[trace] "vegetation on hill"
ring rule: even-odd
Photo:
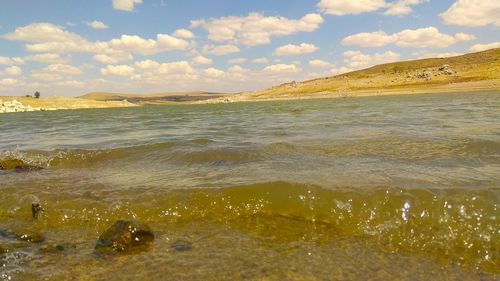
[[[488,87],[496,90],[500,89],[500,48],[448,58],[437,58],[391,63],[376,66],[366,69],[330,77],[317,79],[301,82],[293,82],[284,84],[259,92],[251,94],[252,98],[266,97],[295,96],[325,93],[347,94],[358,91],[374,91],[416,89],[431,89],[439,86],[463,83],[469,85],[474,84],[469,82],[491,81]]]

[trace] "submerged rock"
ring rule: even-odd
[[[98,250],[110,250],[118,252],[130,251],[131,250],[136,250],[140,251],[149,249],[154,241],[154,234],[148,226],[135,221],[128,221],[120,220],[104,232],[99,238],[95,247]]]
[[[191,242],[184,240],[178,240],[176,241],[170,245],[170,248],[177,251],[181,252],[190,251],[192,250],[192,246]]]
[[[36,219],[40,218],[44,210],[38,202],[33,202],[31,206],[32,212],[32,216],[35,220]]]
[[[31,231],[27,230],[17,231],[4,230],[0,230],[0,237],[12,240],[24,241],[27,242],[36,243],[40,243],[44,241],[45,240],[44,236],[36,232]]]

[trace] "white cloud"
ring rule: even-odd
[[[277,48],[274,53],[277,56],[290,56],[307,54],[315,52],[319,48],[312,44],[302,43],[300,45],[296,45],[290,44]]]
[[[437,58],[444,58],[458,56],[463,55],[463,53],[453,52],[438,53],[426,52],[417,52],[412,54],[417,57],[417,59]]]
[[[116,64],[121,62],[133,60],[133,56],[129,53],[125,52],[114,52],[114,53],[110,55],[104,54],[98,54],[93,56],[93,59],[103,64]]]
[[[123,35],[119,38],[104,42],[99,41],[91,42],[76,34],[66,31],[63,27],[48,23],[34,23],[27,26],[17,28],[14,32],[8,33],[2,37],[8,40],[19,41],[23,41],[31,43],[26,45],[26,49],[31,52],[59,53],[76,52],[84,52],[93,53],[101,55],[108,55],[95,58],[102,62],[113,60],[109,57],[120,57],[114,61],[123,61],[131,57],[129,53],[136,53],[142,55],[152,55],[164,52],[179,50],[186,50],[191,47],[188,41],[165,34],[157,34],[156,39],[144,39],[135,35]]]
[[[324,13],[329,15],[340,16],[352,14],[355,15],[363,13],[374,12],[382,9],[386,9],[384,15],[392,16],[397,15],[408,15],[412,10],[411,6],[413,6],[428,2],[430,0],[400,0],[389,2],[384,1],[386,0],[321,0],[317,5],[319,10]]]
[[[32,61],[41,63],[52,64],[64,64],[69,62],[70,58],[65,57],[61,57],[61,55],[59,54],[47,53],[45,54],[40,54],[25,56],[23,59],[26,61]]]
[[[264,68],[263,71],[269,73],[277,74],[290,73],[296,73],[301,71],[302,70],[295,65],[293,64],[274,64],[276,65],[271,65]]]
[[[74,44],[87,44],[86,40],[78,35],[67,31],[63,27],[49,23],[33,23],[23,27],[19,27],[13,32],[3,35],[2,38],[13,41],[22,41],[34,43],[60,43],[71,42]]]
[[[340,42],[344,45],[355,45],[363,47],[381,47],[393,43],[397,40],[395,36],[391,35],[387,35],[384,31],[376,31],[378,32],[367,33],[369,32],[360,33],[348,36]]]
[[[253,60],[252,61],[253,64],[268,64],[269,62],[269,60],[267,58],[263,57],[261,58],[257,58]]]
[[[112,49],[135,53],[142,55],[153,55],[168,51],[179,50],[185,50],[189,47],[189,43],[186,40],[177,38],[164,34],[158,34],[156,40],[150,39],[144,39],[138,36],[134,35],[123,35],[118,39],[113,39],[106,43],[112,48]]]
[[[245,58],[234,58],[236,59],[232,59],[228,61],[231,64],[237,64],[235,65],[243,64],[247,62],[247,59]]]
[[[203,65],[208,65],[213,63],[213,60],[209,58],[207,58],[201,55],[198,55],[192,59],[192,63],[194,64]]]
[[[317,59],[313,60],[310,60],[309,62],[309,66],[319,68],[323,68],[334,67],[334,64],[321,60]]]
[[[126,65],[115,65],[117,66],[111,65],[109,65],[105,68],[101,68],[101,74],[107,76],[107,75],[122,76],[132,76],[134,73],[134,68],[131,67]]]
[[[377,53],[373,55],[368,55],[363,53],[359,51],[348,51],[343,54],[346,59],[344,61],[347,67],[351,69],[360,69],[380,64],[398,61],[400,58],[400,54],[390,51],[383,53]]]
[[[209,69],[205,69],[204,72],[209,78],[220,78],[224,77],[226,73],[224,71],[214,68],[207,68]]]
[[[316,30],[323,23],[323,18],[318,14],[308,14],[297,20],[288,19],[283,17],[267,17],[259,13],[251,13],[245,17],[234,17],[236,16],[218,18],[206,20],[196,20],[191,22],[191,28],[204,28],[208,33],[208,38],[213,41],[218,42],[229,42],[232,44],[242,44],[248,46],[253,46],[267,44],[271,43],[271,37],[281,37],[301,32],[311,32]]]
[[[140,4],[144,1],[140,0],[113,0],[113,7],[114,9],[123,11],[132,12],[134,9],[134,5],[136,4]]]
[[[469,41],[475,39],[475,36],[463,33],[458,33],[453,36],[441,33],[440,33],[438,29],[434,27],[428,27],[412,30],[408,29],[400,32],[389,35],[383,31],[379,31],[370,33],[361,33],[352,35],[347,37],[342,40],[342,45],[356,45],[362,47],[382,47],[391,44],[395,44],[400,47],[421,48],[445,48],[461,41]]]
[[[500,1],[496,0],[457,0],[449,9],[440,15],[443,20],[448,24],[458,25],[461,26],[476,27],[490,25],[498,27],[500,26]]]
[[[396,1],[389,3],[388,4],[388,8],[384,13],[384,15],[394,16],[395,15],[406,15],[412,12],[412,10],[411,6],[417,5],[431,1],[429,0],[398,0],[400,1]]]
[[[92,28],[97,29],[106,29],[110,27],[108,26],[102,22],[100,21],[95,20],[91,22],[86,22],[86,25]]]
[[[42,68],[31,71],[31,77],[37,80],[48,81],[58,81],[66,79],[71,79],[73,75],[78,75],[84,72],[79,68],[71,65],[63,64],[52,64]]]
[[[496,48],[500,48],[500,42],[492,42],[494,43],[482,44],[477,44],[473,45],[470,49],[471,52],[479,52],[487,50]]]
[[[207,54],[211,54],[217,56],[222,56],[234,53],[236,53],[240,52],[240,50],[237,46],[231,45],[220,45],[216,46],[212,45],[205,45],[203,48],[203,52]]]
[[[52,64],[42,69],[45,70],[51,73],[65,74],[72,75],[81,74],[84,72],[83,71],[76,67],[71,65],[61,64]]]
[[[383,0],[321,0],[317,5],[320,11],[326,14],[337,16],[340,16],[350,14],[357,14],[376,11],[387,6],[387,3]]]
[[[24,60],[22,58],[18,57],[6,57],[0,56],[0,65],[17,65],[24,64]]]
[[[187,39],[194,39],[195,37],[195,35],[190,30],[184,29],[177,29],[172,35],[176,37]]]
[[[18,82],[18,80],[10,78],[7,78],[0,80],[0,86],[9,86],[16,85]]]
[[[8,67],[2,72],[0,72],[0,74],[4,75],[5,76],[21,76],[22,74],[22,69],[20,67],[16,66],[10,66],[12,67]]]

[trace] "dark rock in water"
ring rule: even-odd
[[[32,210],[32,216],[35,220],[36,219],[40,218],[44,210],[43,209],[40,204],[40,203],[35,202],[31,204]]]
[[[0,244],[0,255],[3,254],[7,253],[7,249],[3,248]]]
[[[128,221],[120,220],[108,229],[100,236],[95,248],[98,250],[111,250],[121,252],[132,250],[136,250],[140,251],[149,249],[154,241],[154,234],[148,226],[135,221]]]
[[[192,250],[192,246],[191,242],[183,240],[178,240],[176,241],[170,245],[170,249],[171,248],[177,251],[182,252],[186,251],[190,251]]]
[[[35,232],[28,231],[24,231],[17,234],[17,239],[21,241],[25,241],[33,243],[39,243],[44,242],[45,238],[40,234]]]
[[[25,231],[18,231],[16,232],[8,230],[0,230],[0,237],[5,238],[12,240],[24,241],[27,242],[36,243],[40,243],[44,241],[45,239],[41,234],[27,230]]]

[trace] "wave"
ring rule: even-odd
[[[0,152],[0,167],[7,169],[17,166],[37,167],[42,168],[79,167],[105,161],[123,160],[128,161],[136,161],[140,159],[147,159],[152,162],[170,161],[183,165],[221,165],[242,164],[250,162],[261,161],[294,155],[318,157],[376,157],[383,159],[401,161],[430,160],[447,160],[484,161],[497,161],[500,157],[500,142],[490,140],[474,139],[438,140],[432,140],[385,138],[376,138],[349,142],[337,142],[317,145],[280,142],[263,145],[254,145],[250,144],[230,146],[224,146],[210,139],[197,139],[185,141],[174,141],[161,143],[140,145],[108,149],[87,150],[83,149],[62,149],[50,151],[8,151]]]
[[[46,211],[51,225],[82,227],[82,222],[88,227],[99,226],[107,222],[130,217],[152,224],[167,223],[173,228],[177,222],[182,224],[203,220],[213,221],[244,229],[258,235],[261,228],[268,228],[268,224],[277,223],[276,228],[297,232],[285,234],[289,237],[296,235],[296,239],[300,239],[304,229],[293,229],[290,225],[299,224],[314,231],[317,227],[336,235],[359,238],[372,245],[378,245],[387,250],[428,255],[442,261],[499,273],[500,255],[498,204],[500,200],[500,189],[431,189],[423,188],[407,189],[382,187],[365,189],[347,188],[326,189],[320,186],[285,182],[268,182],[249,185],[228,187],[217,189],[204,188],[184,190],[165,190],[160,186],[135,192],[128,190],[115,190],[105,198],[89,202],[89,198],[76,200],[73,195],[64,200],[60,195],[52,202],[46,195],[41,202],[49,207]],[[15,201],[5,198],[5,204]],[[16,207],[5,205],[5,209],[11,209]]]

